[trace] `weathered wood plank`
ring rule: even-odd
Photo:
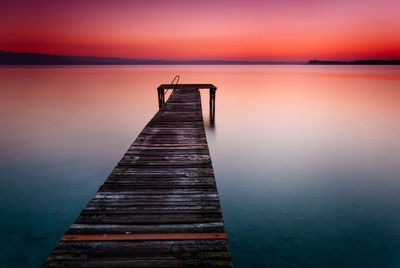
[[[112,234],[139,233],[195,233],[200,232],[219,233],[223,233],[224,231],[222,222],[212,222],[210,223],[194,223],[190,224],[186,223],[180,224],[144,224],[140,225],[126,224],[123,225],[119,224],[73,224],[67,232],[66,234],[97,234],[101,233]]]
[[[171,233],[165,234],[99,234],[77,235],[65,235],[59,240],[63,242],[74,241],[74,242],[81,241],[142,241],[148,241],[177,240],[205,240],[222,239],[226,239],[225,233]]]

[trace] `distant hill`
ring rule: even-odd
[[[320,65],[400,65],[400,60],[366,60],[346,61],[323,61],[315,60],[311,60],[307,63],[309,64]]]
[[[149,59],[150,60],[132,59],[113,57],[76,56],[56,55],[51,55],[36,53],[24,53],[6,52],[0,50],[0,65],[176,65],[242,65],[251,65],[274,64],[307,64],[303,62],[284,62],[262,61],[237,61],[215,60],[194,60],[184,61]]]
[[[135,64],[165,64],[165,62],[161,60],[148,60],[128,59],[113,57],[104,57],[82,56],[49,55],[37,53],[20,53],[0,51],[0,65],[112,65]]]
[[[367,60],[345,61],[329,61],[311,60],[308,62],[290,62],[268,61],[258,61],[214,60],[190,60],[186,61],[170,60],[148,59],[133,59],[114,57],[77,56],[59,55],[51,55],[36,53],[26,53],[6,52],[0,50],[0,65],[263,65],[286,64],[299,64],[322,65],[400,65],[400,60]]]

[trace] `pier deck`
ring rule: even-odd
[[[43,266],[46,267],[221,267],[232,267],[231,258],[225,233],[223,220],[209,151],[203,121],[199,88],[205,85],[185,85],[176,89],[167,101],[145,127],[93,198],[61,239]]]

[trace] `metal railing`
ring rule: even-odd
[[[176,79],[176,83],[173,89],[174,90],[175,90],[179,82],[180,78],[179,74],[178,76],[177,74],[172,81],[169,87],[166,89],[165,94],[167,93],[170,88],[171,90],[173,83],[174,85],[174,83]]]
[[[168,90],[173,89],[174,91],[177,87],[179,83],[180,77],[179,75],[176,75],[169,86],[168,86],[165,91],[164,88],[160,89],[159,87],[158,91],[158,95],[159,107],[160,109],[164,103],[165,105],[165,96],[168,91]],[[175,82],[175,86],[174,84]]]

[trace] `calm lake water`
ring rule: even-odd
[[[157,85],[171,81],[175,74],[181,74],[181,83],[212,83],[218,87],[216,98],[216,125],[210,129],[208,122],[208,91],[202,93],[208,139],[229,241],[235,267],[400,267],[400,66],[168,66],[0,67],[0,220],[1,243],[0,267],[39,267],[64,233],[88,202],[139,133],[157,110]]]

